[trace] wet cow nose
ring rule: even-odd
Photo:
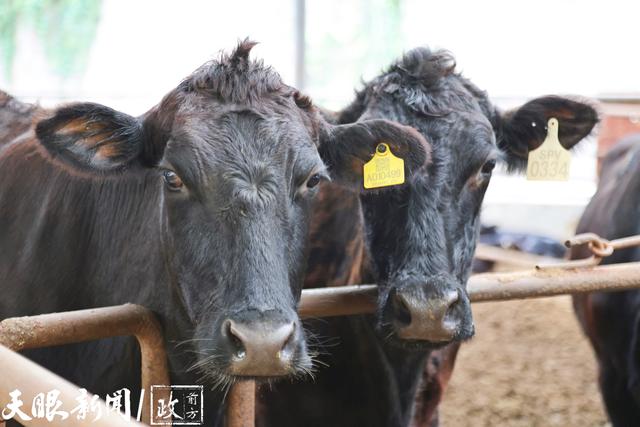
[[[399,338],[403,339],[420,340],[432,342],[443,342],[452,341],[462,322],[452,312],[460,298],[459,292],[455,290],[450,290],[438,295],[434,295],[427,298],[416,297],[413,293],[398,290],[391,295],[395,327]]]
[[[244,323],[228,319],[223,324],[223,337],[227,340],[232,352],[229,369],[231,374],[246,376],[276,376],[289,374],[292,369],[292,363],[297,344],[296,331],[296,326],[295,322],[283,323],[259,322]]]

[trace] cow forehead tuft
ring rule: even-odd
[[[260,60],[253,60],[249,58],[249,51],[256,44],[245,39],[231,54],[221,53],[219,57],[204,64],[184,79],[179,88],[187,92],[194,92],[208,96],[214,96],[224,102],[239,103],[253,103],[271,93],[279,93],[289,96],[294,95],[295,90],[284,84],[279,74]]]

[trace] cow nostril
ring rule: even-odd
[[[238,360],[243,360],[246,356],[246,348],[244,343],[242,337],[241,333],[235,328],[232,320],[226,320],[224,327],[224,331],[228,338],[232,351],[233,357]]]
[[[446,307],[445,315],[443,320],[449,318],[454,315],[454,311],[457,307],[460,300],[460,293],[459,289],[454,291],[449,291],[444,297],[444,302]]]
[[[285,361],[291,359],[295,349],[295,333],[297,325],[294,322],[292,325],[291,331],[289,335],[286,339],[281,349],[277,353],[277,357],[281,360]]]
[[[411,324],[412,319],[411,312],[408,306],[407,302],[402,294],[396,291],[392,296],[393,312],[394,312],[395,320],[402,326],[407,326]]]
[[[440,290],[429,295],[419,295],[415,298],[408,292],[399,292],[393,295],[393,305],[396,325],[396,333],[399,338],[407,340],[414,340],[443,343],[448,342],[454,339],[462,323],[462,317],[464,309],[464,294],[459,290],[451,288],[447,290]]]
[[[228,360],[228,370],[232,375],[251,376],[277,376],[291,374],[297,366],[301,366],[307,356],[304,342],[301,338],[300,325],[293,321],[286,323],[276,320],[269,320],[245,322],[237,320],[227,319],[221,332],[225,343],[226,363]]]

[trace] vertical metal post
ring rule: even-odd
[[[294,9],[294,30],[295,50],[294,54],[295,60],[295,87],[301,90],[304,90],[306,84],[305,65],[305,51],[306,9],[305,0],[294,0],[295,4]]]
[[[229,393],[226,411],[226,427],[255,427],[255,403],[256,385],[255,381],[242,381],[233,385]]]

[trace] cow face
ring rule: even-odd
[[[238,376],[263,378],[302,373],[312,367],[296,308],[301,293],[310,205],[318,184],[331,174],[344,185],[354,186],[359,177],[352,171],[369,158],[380,138],[394,137],[395,148],[409,155],[408,172],[427,162],[426,141],[415,131],[380,119],[350,125],[332,126],[325,123],[307,98],[282,83],[278,75],[260,63],[247,59],[252,43],[244,42],[231,54],[198,69],[143,117],[135,118],[96,104],[78,104],[63,108],[37,126],[37,134],[42,144],[58,159],[93,178],[124,179],[131,173],[152,174],[155,187],[148,190],[160,194],[155,202],[164,212],[168,268],[174,278],[175,310],[186,314],[191,323],[177,338],[192,345],[196,358],[192,366],[213,382],[224,384]]]
[[[597,120],[597,114],[590,105],[559,97],[547,97],[535,99],[512,111],[502,114],[491,105],[486,95],[454,71],[454,60],[446,51],[434,52],[424,48],[412,50],[386,72],[366,85],[352,105],[339,114],[341,123],[384,117],[419,129],[432,148],[432,162],[409,180],[407,184],[386,192],[361,195],[369,246],[381,291],[379,295],[378,327],[388,340],[407,347],[435,347],[470,338],[474,331],[466,285],[478,236],[480,207],[494,168],[498,162],[504,162],[511,171],[525,168],[528,151],[537,148],[545,138],[548,118],[557,117],[560,123],[560,140],[568,149],[590,133]]]

